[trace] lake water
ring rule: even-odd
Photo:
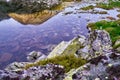
[[[78,13],[80,12],[76,10],[80,8],[78,4],[75,5],[77,6],[72,6],[67,8],[63,11],[51,18],[45,22],[41,24],[37,25],[26,25],[22,24],[15,20],[11,18],[0,21],[0,68],[2,69],[9,64],[15,61],[21,62],[22,61],[27,61],[26,58],[27,54],[31,52],[32,51],[41,51],[42,53],[47,55],[53,48],[52,48],[53,46],[59,44],[62,40],[67,41],[71,40],[71,39],[79,34],[87,36],[88,30],[86,27],[88,22],[86,18],[90,17],[89,18],[94,21],[92,22],[99,20],[98,17],[99,19],[101,15],[99,14],[81,13]],[[66,12],[71,12],[73,13],[65,15]],[[105,16],[107,15],[102,15]]]

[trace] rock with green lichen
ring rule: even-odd
[[[110,38],[109,33],[104,30],[96,30],[92,31],[89,35],[87,39],[86,37],[86,41],[83,43],[85,44],[84,47],[79,49],[76,54],[80,57],[84,59],[90,60],[91,59],[99,56],[104,54],[105,55],[107,53],[111,52],[112,48],[112,43]]]
[[[76,52],[81,46],[79,42],[79,38],[77,38],[79,37],[75,38],[67,42],[63,41],[59,44],[57,44],[59,45],[55,47],[51,53],[50,51],[50,54],[46,57],[48,58],[52,58],[58,56],[62,54],[75,54]]]

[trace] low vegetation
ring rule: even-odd
[[[83,10],[87,10],[94,9],[94,6],[92,5],[89,6],[81,8]]]
[[[53,58],[48,59],[36,62],[37,63],[26,65],[26,69],[31,68],[29,67],[36,66],[45,65],[49,63],[58,64],[64,66],[66,72],[70,71],[71,69],[75,69],[81,66],[86,63],[86,60],[84,60],[80,58],[79,58],[72,54],[70,54],[64,55],[66,54],[58,56],[57,56]]]
[[[108,4],[104,3],[98,3],[96,7],[101,8],[108,10],[115,8],[120,8],[120,1],[114,1],[110,0]]]
[[[96,29],[104,29],[109,32],[112,40],[114,42],[118,39],[120,38],[120,20],[112,21],[108,21],[102,20],[104,21],[100,21],[95,23],[89,23],[88,26],[89,27],[93,30]]]

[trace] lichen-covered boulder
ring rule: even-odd
[[[77,50],[81,47],[79,40],[79,37],[76,37],[71,40],[67,42],[65,41],[63,41],[54,48],[52,52],[50,52],[50,54],[46,57],[48,58],[52,58],[58,56],[62,54],[75,54]]]
[[[90,32],[89,36],[88,37],[87,39],[86,37],[86,39],[83,44],[84,44],[83,47],[84,48],[79,49],[76,54],[82,58],[87,59],[85,60],[89,60],[93,58],[97,57],[101,55],[105,55],[107,53],[111,53],[112,47],[112,43],[110,38],[109,33],[104,30],[97,30]]]

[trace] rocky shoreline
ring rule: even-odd
[[[67,42],[65,41],[63,41],[54,48],[53,51],[50,52],[48,56],[45,55],[40,52],[38,52],[34,51],[27,55],[28,62],[15,62],[7,66],[4,70],[0,70],[0,80],[120,80],[120,40],[117,40],[114,44],[112,41],[108,32],[104,30],[92,30],[94,31],[90,31],[86,38],[84,35],[79,35],[71,40]],[[72,53],[76,59],[74,60],[80,59],[86,61],[85,64],[83,64],[76,68],[76,67],[71,64],[67,64],[65,65],[69,65],[73,68],[67,72],[66,71],[66,67],[62,65],[53,63],[49,63],[51,60],[59,57],[62,55],[71,55]],[[32,2],[28,2],[22,3],[23,8],[24,7],[28,7],[30,8],[33,7],[33,4],[38,3],[37,5],[43,3],[46,5],[43,5],[46,9],[51,7],[60,3],[60,0],[52,1],[56,3],[50,3],[49,4],[50,0],[46,0],[45,2],[41,0],[39,0],[43,2],[38,2],[38,0],[36,0]],[[37,63],[43,63],[40,61],[45,61],[47,62],[43,65]],[[28,5],[26,6],[27,3],[31,3],[32,6],[29,7]],[[14,2],[15,5],[18,2]],[[20,1],[23,2],[24,2],[23,0]],[[70,13],[66,13],[66,15],[68,14]],[[36,9],[39,7],[35,8]],[[31,10],[30,13],[32,12]],[[68,61],[71,62],[73,61]]]
[[[96,31],[91,31],[88,36],[88,38],[83,37],[85,36],[79,36],[76,41],[76,39],[74,39],[68,42],[68,44],[64,43],[61,46],[61,43],[47,56],[42,57],[44,56],[40,53],[38,52],[33,52],[28,55],[28,60],[33,62],[23,62],[19,63],[17,62],[10,65],[4,70],[0,70],[0,79],[3,80],[45,80],[49,79],[54,80],[92,80],[90,79],[99,80],[119,80],[120,78],[120,61],[119,63],[120,58],[120,54],[114,49],[113,49],[111,40],[109,34],[109,33],[104,30],[94,30]],[[65,54],[64,51],[68,52],[69,50],[73,50],[74,54],[76,57],[85,59],[87,62],[86,64],[76,69],[70,69],[73,70],[65,74],[64,66],[57,64],[58,65],[52,64],[50,64],[50,63],[43,66],[37,66],[35,65],[27,69],[25,69],[25,66],[28,64],[35,63],[38,61],[43,60],[48,58],[52,58],[60,55]],[[71,45],[72,45],[74,41],[79,44],[80,48],[78,48],[74,53],[74,48],[68,46]],[[60,54],[57,54],[56,51],[61,52]],[[68,53],[66,54],[68,55],[70,54]],[[50,56],[51,55],[53,56]]]

